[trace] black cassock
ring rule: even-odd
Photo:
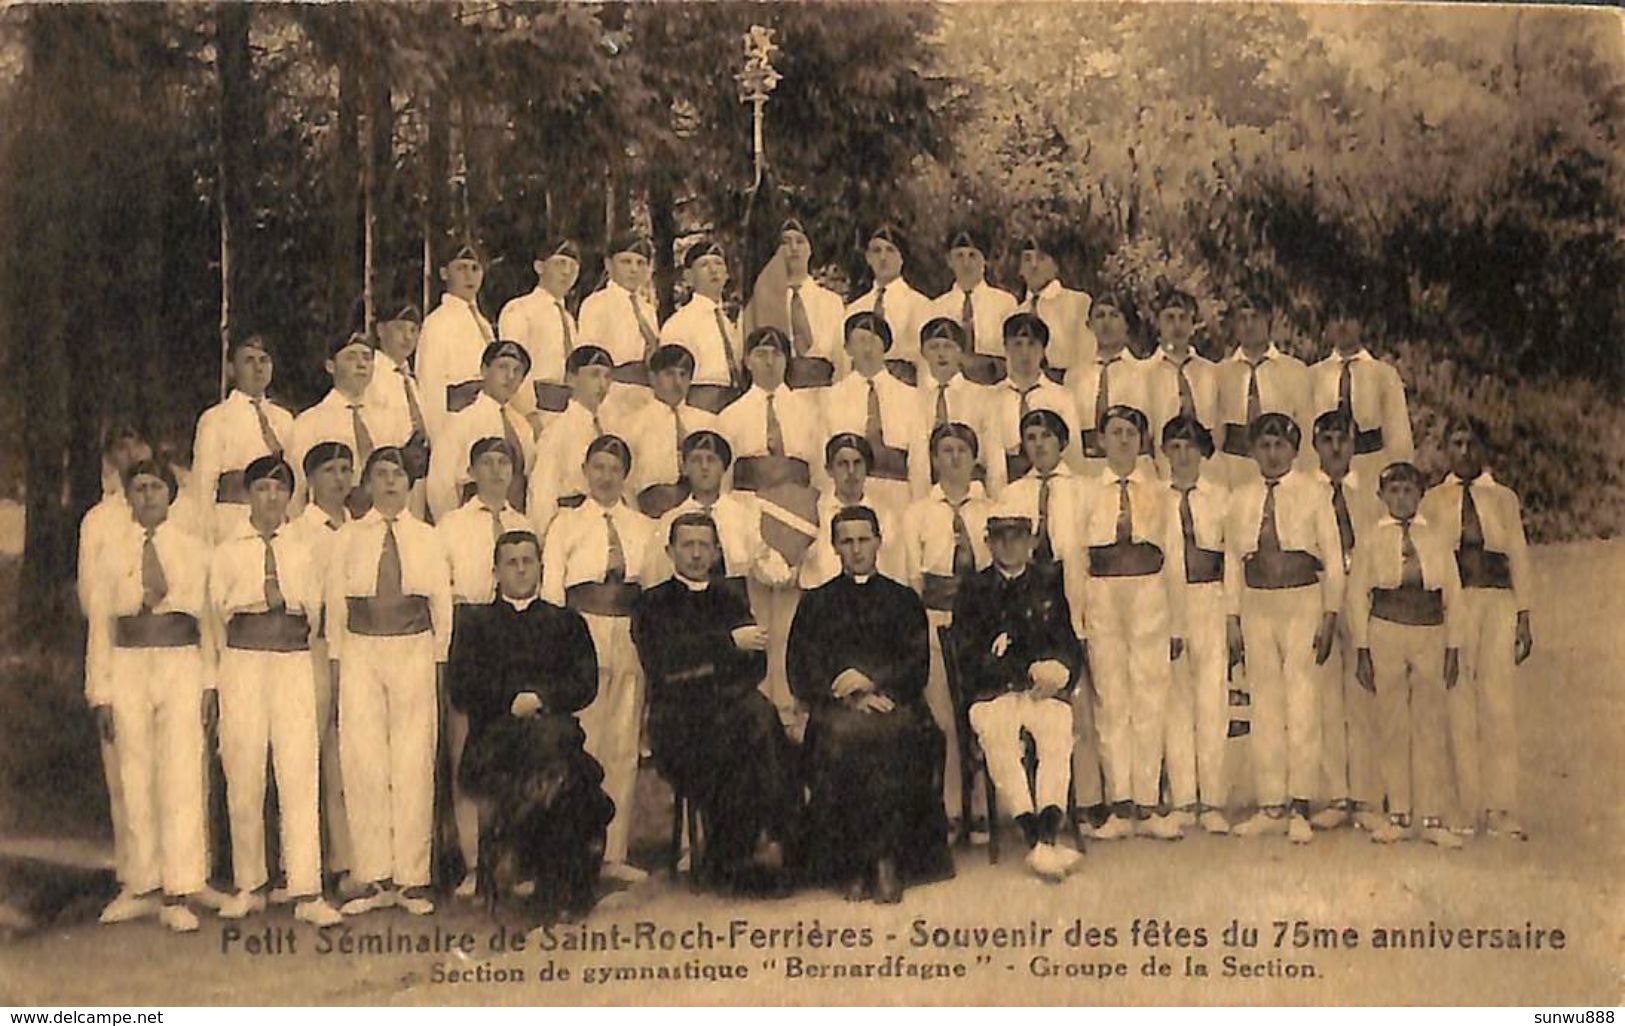
[[[793,757],[775,707],[758,689],[766,671],[766,653],[739,650],[732,641],[732,630],[754,623],[747,601],[734,590],[712,583],[697,592],[674,577],[642,595],[632,617],[631,633],[647,678],[649,742],[658,768],[671,784],[699,806],[705,827],[705,871],[725,883],[737,882],[734,874],[749,861],[759,835],[787,843],[798,814],[799,790],[792,771]]]
[[[859,875],[881,857],[893,857],[903,878],[915,881],[952,875],[952,864],[946,841],[947,823],[940,793],[946,742],[922,697],[929,672],[928,624],[923,604],[912,590],[877,573],[861,584],[845,573],[802,596],[788,638],[788,676],[793,693],[810,708],[804,765],[810,794],[805,843],[812,869],[839,880]],[[897,707],[887,714],[857,711],[831,695],[833,680],[848,667],[864,672]]]
[[[603,769],[584,749],[584,735],[574,715],[595,699],[598,678],[596,653],[586,624],[578,613],[535,599],[522,612],[500,597],[489,604],[458,609],[447,672],[451,702],[469,717],[469,734],[460,765],[462,788],[492,813],[482,816],[482,847],[492,839],[502,848],[496,855],[516,858],[521,879],[540,873],[538,895],[553,889],[558,903],[579,909],[587,905],[614,805],[602,789]],[[541,713],[517,718],[510,711],[515,695],[533,691],[542,701]]]

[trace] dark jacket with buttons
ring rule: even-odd
[[[953,631],[961,680],[961,700],[967,704],[998,697],[1005,693],[1031,690],[1028,668],[1037,661],[1054,660],[1066,665],[1070,675],[1062,694],[1068,694],[1077,683],[1083,658],[1082,647],[1072,630],[1069,605],[1059,575],[1039,573],[1031,566],[1015,579],[1008,578],[994,565],[964,580],[958,592],[953,611]],[[995,644],[1002,633],[1010,639],[1001,654],[994,654]]]

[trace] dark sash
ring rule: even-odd
[[[232,649],[286,653],[309,650],[309,623],[305,614],[293,614],[283,611],[239,614],[232,616],[227,625],[227,647]]]

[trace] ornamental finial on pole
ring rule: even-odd
[[[753,108],[753,135],[754,181],[750,190],[755,191],[762,181],[765,163],[765,151],[763,129],[765,102],[782,77],[772,66],[771,59],[780,49],[773,41],[774,29],[754,24],[743,38],[745,57],[744,67],[735,77],[739,84],[741,102],[750,102]]]

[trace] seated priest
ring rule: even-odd
[[[544,922],[578,918],[590,911],[614,805],[602,788],[603,769],[584,749],[584,735],[575,715],[597,695],[598,666],[594,647],[582,615],[540,599],[540,544],[530,531],[507,531],[497,538],[494,549],[496,595],[492,602],[459,607],[448,669],[450,700],[469,720],[469,730],[458,777],[479,808],[480,886],[492,906],[503,891],[533,897],[532,908]]]
[[[1028,850],[1027,867],[1042,878],[1059,880],[1078,864],[1079,852],[1057,845],[1057,834],[1070,811],[1067,798],[1073,747],[1071,694],[1083,664],[1082,648],[1072,628],[1070,609],[1060,581],[1055,575],[1033,571],[1034,522],[1020,507],[990,512],[985,530],[993,564],[963,581],[955,598],[952,621],[969,722],[983,751],[998,802],[1022,830]],[[1032,737],[1037,770],[1031,788],[1024,760],[1023,733]]]
[[[707,513],[690,511],[671,521],[667,549],[676,575],[642,595],[632,616],[632,636],[647,678],[649,743],[659,772],[700,811],[704,840],[696,865],[696,876],[725,890],[750,893],[781,893],[785,887],[785,845],[799,812],[799,786],[792,774],[793,755],[775,707],[759,688],[766,674],[767,629],[756,624],[741,589],[726,588],[718,575],[720,545],[717,525]]]
[[[789,632],[787,662],[791,691],[810,711],[803,763],[810,795],[805,841],[808,864],[814,873],[840,882],[849,901],[870,897],[883,904],[900,902],[904,883],[947,878],[954,872],[947,845],[947,823],[941,793],[946,742],[923,697],[929,671],[928,624],[923,604],[911,588],[875,572],[881,539],[878,516],[867,506],[852,506],[835,513],[829,530],[843,573],[803,596]]]

